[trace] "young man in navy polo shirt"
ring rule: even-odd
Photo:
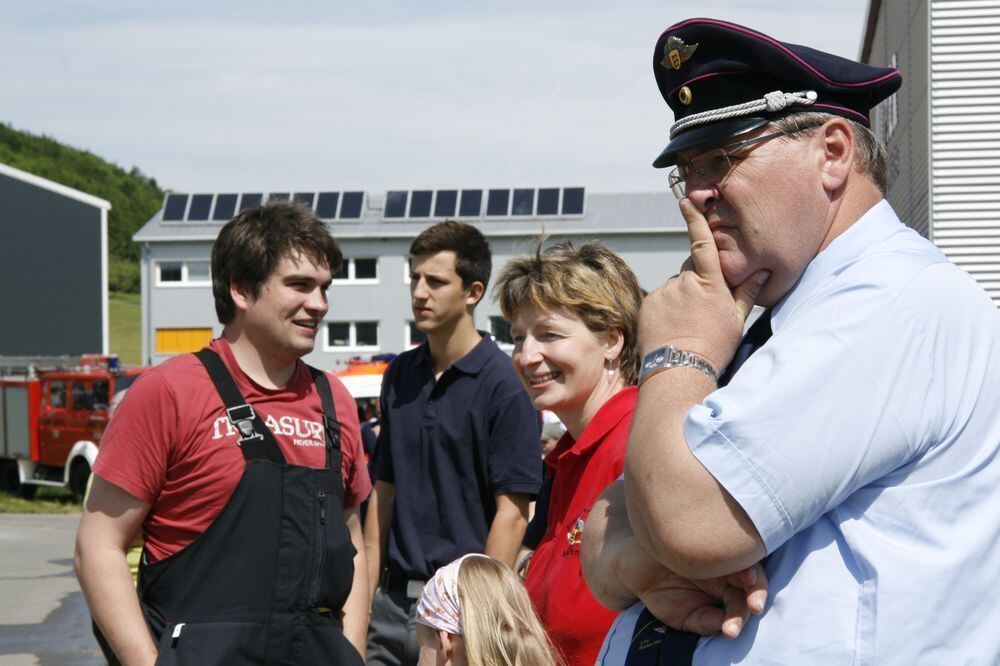
[[[540,488],[539,419],[512,368],[510,359],[486,334],[476,330],[472,312],[485,293],[491,270],[490,248],[482,233],[473,226],[448,220],[424,230],[411,245],[411,303],[416,326],[428,335],[426,343],[397,357],[386,372],[380,397],[383,419],[376,456],[375,483],[367,515],[365,537],[373,601],[368,650],[368,664],[416,664],[415,607],[423,584],[438,568],[469,552],[483,552],[512,566],[527,523],[528,503]]]

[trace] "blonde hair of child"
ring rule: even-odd
[[[484,557],[469,557],[461,563],[458,575],[458,588],[460,600],[464,641],[469,666],[562,666],[563,662],[557,655],[535,613],[523,583],[509,567],[493,559]]]

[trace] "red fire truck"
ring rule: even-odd
[[[39,486],[67,487],[78,499],[82,498],[101,437],[107,425],[113,397],[131,384],[144,368],[121,368],[116,356],[85,355],[78,357],[30,358],[0,358],[0,491],[31,498]]]

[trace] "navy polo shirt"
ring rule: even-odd
[[[377,449],[375,478],[395,485],[395,500],[388,544],[388,564],[410,579],[429,579],[438,568],[469,552],[483,552],[496,509],[496,494],[537,494],[541,483],[539,418],[513,369],[510,358],[485,333],[479,344],[435,379],[433,364],[427,343],[400,355],[386,371],[381,394],[382,422]]]

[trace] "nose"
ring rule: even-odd
[[[320,316],[325,315],[328,309],[328,302],[327,291],[321,286],[316,286],[309,294],[305,306],[306,310],[312,313],[320,314]]]
[[[519,345],[516,362],[519,367],[524,370],[537,366],[542,361],[541,346],[530,336],[525,336]]]
[[[427,298],[427,293],[426,282],[421,278],[411,281],[411,295],[414,300],[423,300]]]
[[[701,213],[705,213],[715,204],[719,197],[718,183],[708,181],[708,179],[701,178],[696,175],[687,180],[685,184],[685,195],[696,207]]]

